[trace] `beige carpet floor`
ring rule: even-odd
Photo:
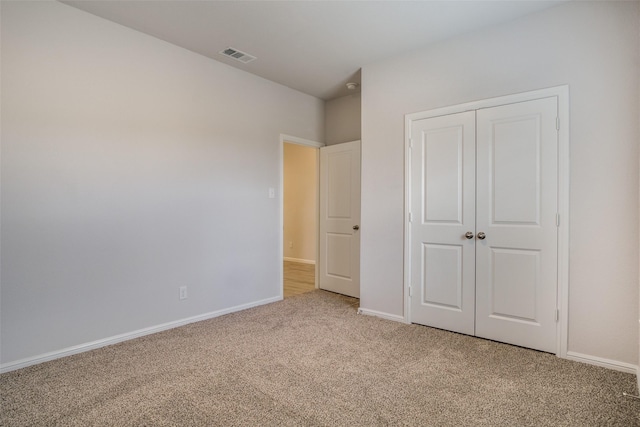
[[[9,426],[445,426],[640,426],[640,401],[621,396],[623,391],[635,392],[635,376],[566,360],[547,354],[416,325],[409,325],[356,314],[352,299],[321,291],[315,291],[274,303],[1,375],[0,380],[1,402],[0,425]]]

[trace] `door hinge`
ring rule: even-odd
[[[410,285],[408,288],[409,297],[412,297],[412,288]]]
[[[556,226],[559,227],[560,225],[560,215],[558,212],[556,215]]]
[[[413,222],[412,221],[412,214],[410,211],[408,217],[409,223]]]
[[[558,308],[556,311],[556,322],[559,322],[560,318],[560,313]]]
[[[556,129],[559,130],[560,130],[560,124],[559,117],[556,117]]]
[[[412,149],[413,147],[413,139],[411,138],[409,138],[409,148]]]

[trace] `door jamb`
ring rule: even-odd
[[[319,180],[319,159],[320,161],[319,149],[325,146],[324,143],[306,139],[281,133],[279,147],[279,229],[279,253],[278,257],[279,263],[278,269],[279,273],[280,299],[284,298],[284,276],[283,272],[284,252],[284,143],[300,145],[315,148],[317,152],[316,161],[316,222],[315,226],[316,244],[316,250],[315,287],[318,288],[319,280],[319,206]]]
[[[409,291],[411,275],[411,245],[410,236],[411,230],[409,221],[411,201],[411,130],[413,121],[469,111],[549,97],[557,96],[558,104],[558,211],[560,221],[558,227],[558,244],[557,301],[556,306],[559,311],[557,335],[556,356],[567,359],[568,343],[569,245],[569,197],[570,185],[569,88],[568,84],[544,89],[498,97],[424,111],[405,114],[405,163],[404,254],[404,323],[411,323]]]

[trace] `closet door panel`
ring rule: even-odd
[[[420,120],[413,123],[411,134],[412,141],[411,156],[411,187],[410,191],[412,219],[410,224],[411,256],[411,321],[422,324],[467,334],[474,334],[475,298],[475,247],[473,239],[465,238],[465,232],[474,235],[475,215],[475,111]]]
[[[543,99],[477,110],[477,175],[476,296],[476,335],[482,337],[545,351],[556,352],[557,253],[557,145],[558,139],[556,127],[557,99],[553,97]]]

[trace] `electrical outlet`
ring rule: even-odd
[[[182,300],[186,299],[187,297],[187,287],[185,286],[181,286],[179,289],[179,299]]]
[[[289,241],[289,248],[292,248],[293,246],[293,242],[291,241]]]

